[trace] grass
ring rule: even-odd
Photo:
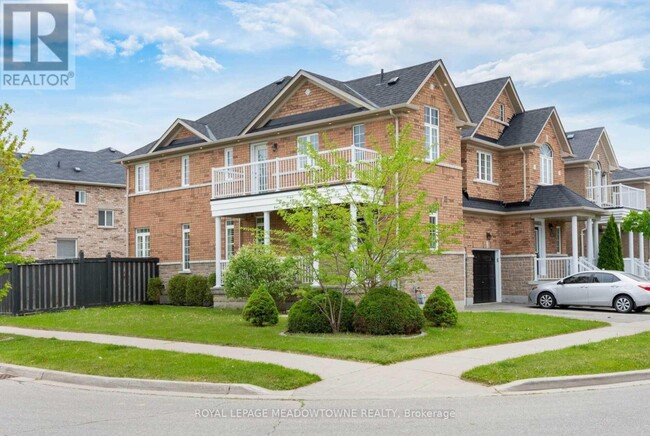
[[[532,378],[595,374],[650,369],[650,332],[635,335],[575,346],[564,349],[529,355],[475,368],[462,374],[464,379],[490,385],[504,384],[516,380]]]
[[[162,306],[116,306],[105,308],[85,309],[20,317],[0,317],[0,325],[8,325],[30,328],[110,334],[276,350],[385,364],[457,350],[521,341],[602,327],[605,323],[546,316],[511,313],[461,312],[458,327],[445,329],[427,328],[427,336],[408,339],[397,337],[372,337],[349,334],[327,335],[280,336],[281,332],[286,330],[287,318],[282,316],[278,325],[264,328],[254,327],[242,320],[239,311],[218,309]]]
[[[132,347],[50,339],[13,336],[0,336],[0,361],[5,363],[63,371],[101,376],[200,382],[225,383],[247,383],[275,390],[293,389],[313,383],[321,379],[316,375],[271,364],[247,362],[198,354],[139,349]]]

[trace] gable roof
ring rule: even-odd
[[[125,154],[111,148],[107,148],[94,152],[59,148],[41,155],[31,155],[24,163],[25,175],[31,175],[40,180],[47,180],[98,184],[125,185],[125,169],[119,164],[112,161],[122,158]],[[79,167],[80,171],[74,169]]]
[[[641,179],[650,178],[650,168],[644,175],[644,172],[638,171],[634,169],[630,169],[621,167],[620,170],[613,172],[612,175],[613,180],[616,181],[636,179]]]
[[[545,126],[554,110],[553,106],[524,112],[517,114],[511,119],[508,127],[506,127],[503,133],[497,142],[500,145],[509,146],[534,143]]]
[[[530,201],[510,203],[505,203],[497,201],[472,198],[465,193],[463,197],[463,208],[484,210],[490,212],[497,212],[502,213],[515,212],[538,211],[557,209],[587,209],[603,210],[600,207],[584,198],[567,187],[563,185],[553,185],[549,186],[538,186],[535,191]]]
[[[568,160],[586,160],[590,159],[604,130],[604,127],[598,127],[594,128],[566,132],[566,136],[574,151],[575,157]]]

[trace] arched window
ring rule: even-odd
[[[547,144],[543,144],[540,150],[540,184],[547,185],[553,185],[553,153],[552,148]]]

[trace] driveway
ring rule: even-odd
[[[650,311],[639,313],[629,313],[631,314],[617,313],[614,309],[606,308],[583,308],[553,309],[548,310],[525,304],[497,303],[485,303],[483,304],[477,304],[466,307],[464,311],[481,312],[508,312],[555,316],[587,320],[602,321],[610,323],[631,323],[643,321],[650,321]]]

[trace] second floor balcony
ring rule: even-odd
[[[338,171],[327,174],[320,170],[315,159],[305,155],[297,155],[231,166],[212,169],[212,199],[218,199],[254,195],[274,192],[296,190],[309,185],[343,183],[356,181],[355,172],[360,169],[373,167],[377,161],[378,153],[369,149],[352,146],[348,147],[322,151],[318,153],[318,157],[329,164],[345,163],[343,171]]]
[[[646,194],[645,190],[631,187],[621,184],[610,185],[591,187],[587,187],[587,199],[593,202],[599,206],[608,209],[617,208],[621,208],[637,210],[646,210]]]

